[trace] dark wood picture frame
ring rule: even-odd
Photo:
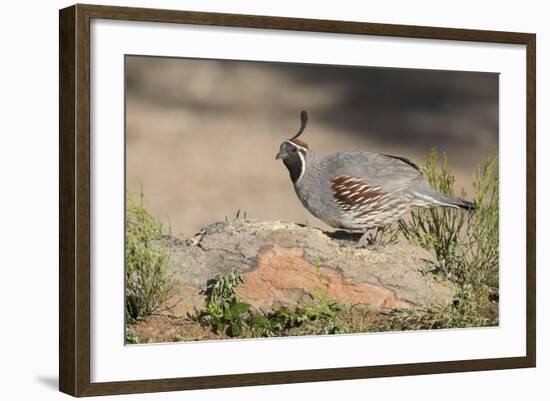
[[[132,8],[89,5],[75,5],[61,10],[59,20],[60,69],[59,73],[60,91],[59,115],[60,133],[59,208],[60,240],[59,333],[59,390],[74,396],[83,396],[180,390],[366,378],[533,367],[536,363],[536,335],[535,198],[536,194],[535,181],[535,64],[536,34],[335,21],[244,15]],[[358,367],[273,372],[112,382],[90,383],[90,102],[90,22],[93,18],[251,28],[264,28],[286,30],[354,34],[516,44],[526,45],[527,97],[527,158],[526,295],[526,357],[517,357]]]

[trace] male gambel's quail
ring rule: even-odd
[[[305,130],[308,117],[306,111],[301,112],[301,127],[297,134],[282,143],[275,159],[282,159],[289,172],[296,192],[303,205],[315,216],[330,226],[348,230],[356,230],[364,232],[357,246],[364,246],[367,239],[367,230],[377,228],[372,244],[376,241],[379,231],[383,232],[384,227],[396,221],[413,208],[451,207],[469,210],[475,207],[473,203],[438,192],[426,180],[417,165],[406,158],[362,151],[348,152],[340,152],[328,155],[320,155],[309,149],[308,144],[296,138]]]

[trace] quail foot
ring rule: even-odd
[[[282,143],[276,158],[282,160],[288,171],[296,193],[303,206],[312,214],[331,227],[363,233],[357,245],[362,247],[368,242],[372,244],[380,240],[384,228],[401,218],[412,209],[417,208],[446,207],[469,210],[476,208],[473,203],[442,193],[433,188],[425,178],[417,165],[404,157],[361,151],[339,152],[326,155],[319,154],[309,149],[309,146],[298,138],[306,128],[308,116],[306,111],[301,111],[301,126],[297,134]],[[375,237],[369,239],[368,232],[372,229],[376,229]]]

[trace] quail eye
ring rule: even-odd
[[[293,153],[297,152],[296,151],[296,148],[292,148],[291,151]]]

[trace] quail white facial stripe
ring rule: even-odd
[[[303,151],[308,151],[304,148],[297,146],[298,148],[298,154],[300,158],[301,162],[301,171],[299,176],[295,184],[297,184],[301,179],[302,178],[305,171],[306,166],[305,165],[305,158],[303,154],[301,149],[305,150]]]

